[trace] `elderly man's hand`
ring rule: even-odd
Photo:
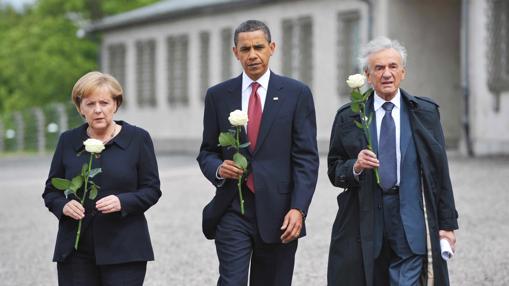
[[[365,169],[372,169],[378,167],[379,167],[379,162],[376,157],[376,154],[371,151],[367,149],[364,149],[359,152],[356,162],[354,164],[354,169],[355,173],[359,173],[363,171]]]
[[[439,238],[442,239],[446,239],[449,243],[453,251],[454,253],[455,251],[456,238],[454,232],[455,231],[439,230],[439,231]]]

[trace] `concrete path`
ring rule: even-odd
[[[457,256],[450,262],[451,285],[509,285],[509,165],[509,158],[492,158],[468,159],[452,154],[450,165],[457,206],[460,213],[460,230],[457,234],[458,240]],[[145,285],[216,285],[218,265],[213,241],[206,240],[201,232],[201,210],[213,195],[213,188],[203,177],[193,157],[189,156],[158,156],[162,183],[163,197],[147,214],[157,261],[149,263]],[[51,157],[42,157],[0,157],[0,285],[9,286],[34,285],[38,286],[56,285],[56,266],[51,260],[57,229],[57,220],[44,206],[41,196]],[[308,236],[299,242],[294,278],[294,286],[325,285],[329,241],[332,224],[337,210],[336,199],[339,190],[332,187],[326,177],[326,159],[322,157],[319,182],[308,217]]]

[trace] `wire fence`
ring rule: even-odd
[[[30,153],[44,153],[48,151],[53,151],[57,143],[59,135],[66,130],[77,126],[83,123],[83,119],[79,115],[72,104],[52,103],[45,106],[39,107],[35,107],[28,109],[6,113],[0,116],[0,154],[19,153],[25,152]]]

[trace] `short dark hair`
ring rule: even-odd
[[[238,34],[240,33],[247,32],[251,32],[260,30],[264,32],[266,40],[270,43],[271,41],[271,34],[269,29],[267,25],[264,23],[260,21],[256,20],[249,20],[242,23],[235,29],[234,36],[234,45],[237,46],[238,40]]]

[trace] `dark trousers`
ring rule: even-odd
[[[142,286],[146,271],[146,261],[106,265],[97,265],[95,261],[92,215],[92,219],[85,220],[83,230],[78,247],[78,251],[74,251],[62,262],[57,262],[58,278],[59,286]]]
[[[280,286],[291,285],[292,278],[293,274],[295,253],[297,248],[297,240],[287,244],[278,243],[276,244],[268,244],[263,242],[258,232],[254,210],[254,196],[247,191],[245,197],[246,214],[242,215],[238,212],[238,208],[235,204],[239,201],[234,199],[231,209],[226,212],[221,221],[217,227],[215,241],[217,254],[219,261],[219,271],[220,275],[217,286],[238,286],[247,285],[248,281],[248,273],[250,273],[249,282],[250,286]]]
[[[408,244],[403,225],[401,220],[399,198],[398,194],[383,195],[384,221],[384,235],[381,253],[375,261],[375,285],[402,285],[407,286],[420,285],[420,279],[423,269],[425,256],[421,255],[417,255],[412,252]]]
[[[146,261],[107,265],[96,265],[94,258],[74,251],[66,261],[57,263],[58,275],[58,280],[59,286],[139,286],[143,285],[146,269]]]

